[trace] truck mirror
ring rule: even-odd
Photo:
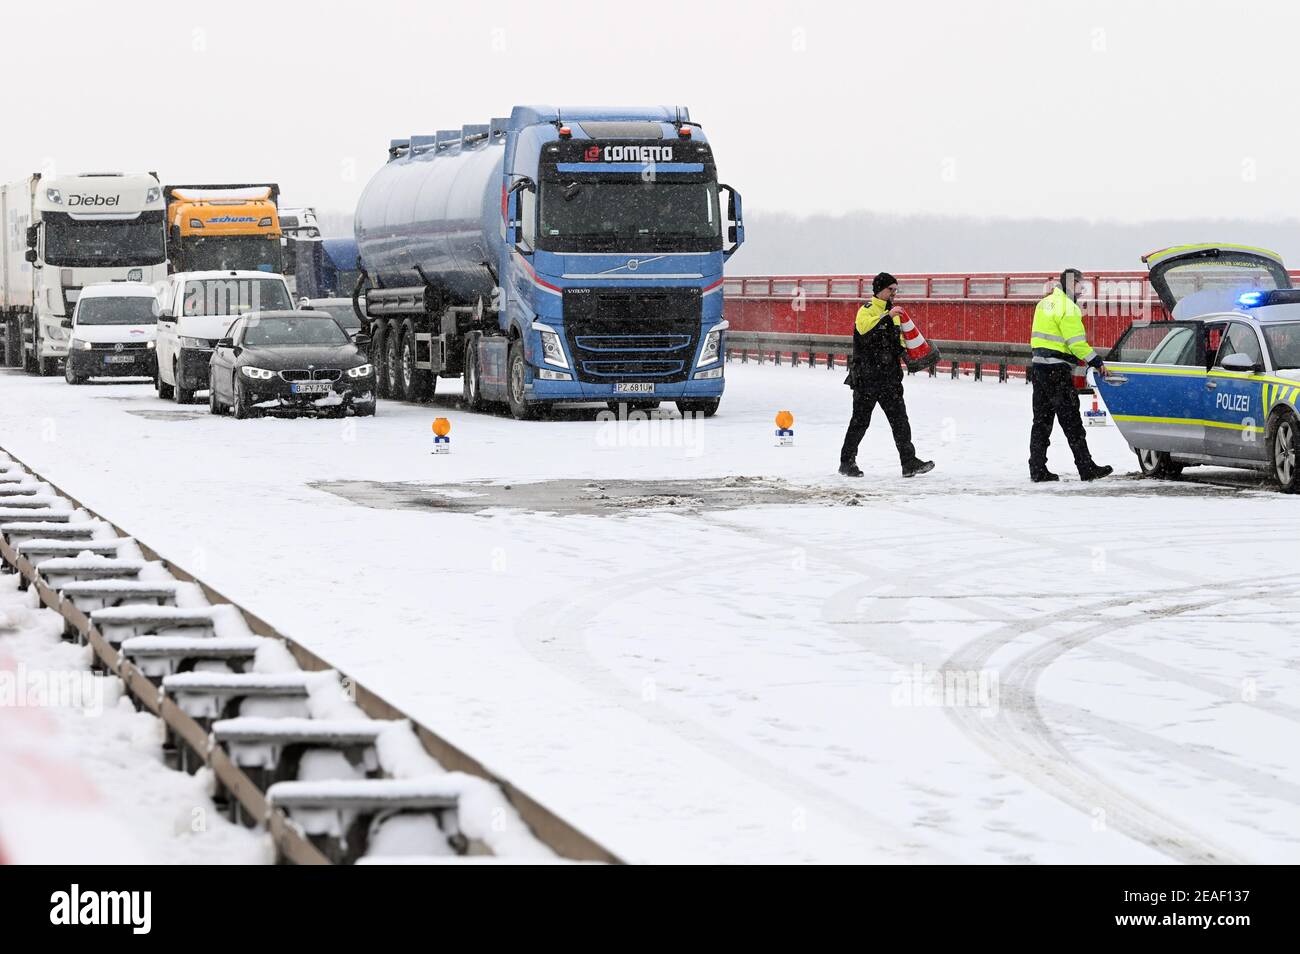
[[[35,263],[37,260],[37,252],[35,248],[28,248],[25,253],[25,260],[29,263]]]
[[[73,327],[73,323],[72,318],[66,317],[61,320],[60,325],[63,328],[70,329]]]
[[[27,246],[33,249],[37,246],[38,238],[38,227],[34,225],[27,227],[25,233]]]
[[[506,221],[506,243],[512,247],[518,249],[519,234],[520,232],[518,220],[519,212],[519,181],[510,190],[507,198]]]

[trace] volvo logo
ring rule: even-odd
[[[637,259],[632,259],[628,261],[626,266],[629,270],[634,271],[639,267],[639,263]]]
[[[123,351],[124,347],[122,343],[119,342],[114,345],[114,351],[119,353]]]

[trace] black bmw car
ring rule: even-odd
[[[361,417],[376,413],[374,370],[364,351],[368,341],[354,342],[333,317],[321,311],[269,311],[251,313],[235,320],[215,348],[210,363],[210,412],[222,415],[228,408],[239,419],[265,412],[306,413],[321,416],[343,416],[350,410]]]

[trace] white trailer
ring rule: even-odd
[[[6,363],[23,365],[30,373],[56,374],[68,350],[68,332],[60,325],[71,313],[81,289],[90,284],[114,281],[158,282],[166,277],[165,204],[157,174],[94,173],[71,176],[43,176],[39,172],[0,189],[0,324],[6,325],[12,347],[6,350]]]

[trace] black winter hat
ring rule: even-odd
[[[881,272],[874,277],[872,284],[872,288],[873,294],[877,294],[882,290],[889,286],[897,283],[897,278],[886,272]]]

